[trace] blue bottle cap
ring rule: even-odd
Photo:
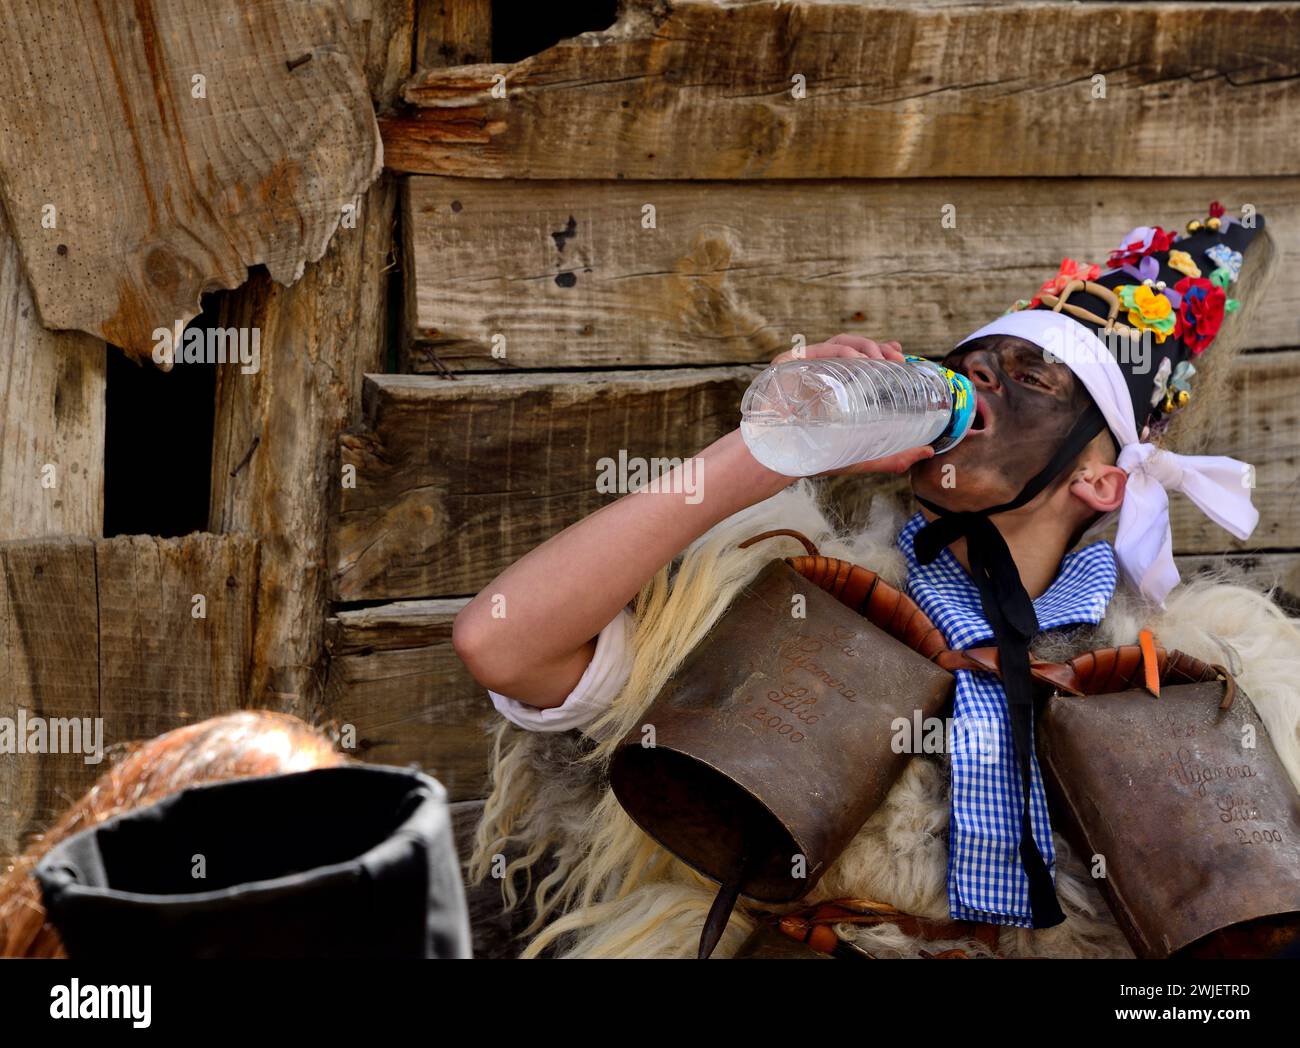
[[[935,449],[935,454],[942,454],[960,442],[969,431],[975,414],[976,402],[974,387],[968,378],[951,370],[936,362],[922,357],[906,356],[905,360],[914,365],[927,367],[941,373],[948,381],[952,396],[952,411],[948,426],[931,444]]]

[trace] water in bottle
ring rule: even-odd
[[[908,357],[906,363],[864,358],[830,358],[788,361],[768,367],[751,383],[742,400],[741,434],[757,462],[785,476],[808,476],[931,443],[938,454],[949,449],[967,434],[974,416],[975,396],[969,379],[921,357]]]

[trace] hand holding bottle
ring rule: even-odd
[[[802,350],[783,353],[753,382],[742,403],[742,434],[754,458],[768,468],[792,477],[875,472],[900,473],[962,439],[974,409],[965,380],[919,358],[905,358],[897,341],[880,342],[860,336],[844,334]]]

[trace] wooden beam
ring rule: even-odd
[[[249,537],[194,533],[174,540],[138,535],[104,540],[96,544],[96,584],[98,596],[100,712],[118,739],[148,738],[177,726],[251,705],[249,691],[253,644],[253,615],[257,585],[257,542]]]
[[[0,587],[0,670],[7,685],[0,694],[0,716],[9,720],[5,727],[16,736],[19,716],[54,718],[99,718],[98,616],[94,540],[66,539],[0,543],[0,569],[5,585]],[[20,853],[32,834],[42,831],[104,771],[104,763],[84,763],[95,754],[18,753],[16,737],[0,760],[0,863]]]
[[[342,610],[328,621],[326,634],[330,660],[322,718],[340,728],[345,742],[354,735],[356,748],[348,751],[364,760],[396,766],[414,763],[443,783],[453,801],[486,795],[490,729],[495,714],[485,691],[472,679],[451,646],[452,621],[467,599],[412,601],[359,610]]]
[[[253,596],[256,586],[256,543],[241,537],[195,534],[175,539],[134,536],[108,539],[62,538],[0,543],[0,674],[5,682],[0,705],[0,741],[24,719],[101,718],[103,747],[118,746],[247,705]],[[0,860],[19,853],[31,835],[46,828],[110,766],[107,758],[95,763],[93,752],[16,753],[10,750],[0,755]]]
[[[258,593],[251,703],[310,717],[322,690],[323,624],[327,614],[329,578],[325,549],[340,483],[337,454],[339,434],[357,418],[363,373],[384,367],[387,287],[396,191],[386,179],[366,193],[356,228],[341,230],[324,258],[311,266],[294,287],[281,287],[261,274],[220,305],[220,324],[261,330],[261,371],[246,375],[237,368],[223,368],[218,373],[209,528],[214,532],[250,534],[262,540],[261,581]]]
[[[492,18],[492,0],[418,0],[416,18],[415,60],[418,70],[491,62]]]
[[[251,376],[229,368],[220,371],[216,397],[210,519],[211,531],[250,533],[262,541],[251,691],[251,704],[292,712],[310,719],[318,710],[324,679],[323,629],[329,602],[327,534],[337,508],[339,433],[359,419],[362,374],[385,369],[387,352],[388,303],[397,189],[389,179],[380,179],[359,202],[354,221],[345,222],[323,258],[308,266],[300,282],[285,289],[260,274],[222,303],[219,313],[222,325],[257,327],[261,333],[262,369]],[[413,8],[409,0],[371,0],[370,4],[347,4],[355,33],[362,33],[366,71],[377,101],[384,105],[386,86],[410,67]],[[405,39],[406,46],[383,46],[389,37]]]
[[[1260,513],[1260,521],[1250,540],[1238,541],[1209,520],[1186,496],[1177,493],[1170,497],[1170,513],[1176,553],[1210,554],[1223,551],[1300,550],[1300,424],[1296,415],[1300,398],[1300,349],[1274,353],[1246,354],[1235,360],[1220,399],[1224,408],[1218,417],[1212,452],[1234,457],[1255,466],[1253,501]]]
[[[736,425],[738,400],[753,373],[747,367],[604,373],[477,375],[448,381],[421,376],[371,375],[366,380],[368,429],[342,438],[344,468],[355,467],[355,488],[344,488],[341,513],[332,546],[335,598],[345,601],[473,593],[506,566],[545,539],[615,497],[597,490],[603,465],[616,472],[619,450],[645,459],[691,455]]]
[[[0,359],[0,508],[0,540],[70,534],[97,536],[102,533],[106,362],[105,342],[77,332],[51,332],[43,327],[20,263],[18,248],[0,215],[0,346],[5,347]]]
[[[449,381],[417,376],[367,377],[368,430],[343,437],[343,462],[356,468],[356,489],[345,489],[332,551],[336,599],[349,601],[471,594],[520,556],[613,497],[597,491],[598,462],[620,456],[690,457],[739,422],[739,397],[755,371],[741,367],[609,373],[473,375]],[[1228,405],[1213,451],[1234,456],[1256,466],[1254,498],[1262,519],[1250,541],[1239,542],[1213,524],[1181,494],[1171,497],[1171,516],[1177,553],[1300,549],[1300,518],[1295,514],[1300,435],[1294,408],[1300,401],[1300,350],[1245,355],[1235,361],[1223,400]]]
[[[936,356],[1040,286],[1066,257],[1102,263],[1129,229],[1154,222],[1180,230],[1218,197],[1233,210],[1249,203],[1264,217],[1281,255],[1281,272],[1300,271],[1300,178],[1223,181],[1194,179],[1076,180],[923,180],[908,182],[637,183],[519,182],[421,177],[408,179],[404,204],[405,273],[410,351],[406,369],[416,371],[737,363],[770,359],[801,335],[811,344],[845,331],[901,340],[907,351]],[[1248,332],[1248,346],[1300,346],[1300,283],[1279,278]]]
[[[611,28],[574,37],[519,62],[427,70],[413,78],[404,95],[418,110],[383,121],[386,164],[403,171],[487,178],[684,179],[1145,175],[1155,170],[1184,176],[1292,174],[1300,168],[1300,61],[1293,42],[1300,31],[1300,7],[1294,4],[1045,4],[1022,0],[961,6],[903,3],[720,4],[709,0],[674,0],[673,4],[627,3]]]
[[[349,206],[380,173],[382,149],[365,76],[352,48],[356,36],[336,5],[288,0],[184,0],[163,4],[87,4],[79,0],[6,0],[0,19],[0,190],[43,321],[53,329],[79,328],[147,359],[159,341],[153,334],[197,315],[200,293],[243,284],[248,267],[262,263],[284,285],[299,279],[305,264],[320,258]]]
[[[411,73],[416,23],[416,7],[424,0],[347,0],[343,10],[357,38],[352,51],[361,58],[376,109],[389,109],[400,103],[400,89]]]

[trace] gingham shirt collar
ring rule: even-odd
[[[896,538],[909,566],[908,591],[944,634],[951,648],[960,650],[993,641],[994,633],[985,620],[977,586],[949,549],[945,548],[931,565],[919,565],[913,547],[913,537],[927,521],[919,511],[906,524]],[[1045,592],[1033,601],[1041,631],[1075,624],[1099,624],[1117,583],[1117,565],[1112,545],[1099,540],[1064,556],[1058,575]]]

